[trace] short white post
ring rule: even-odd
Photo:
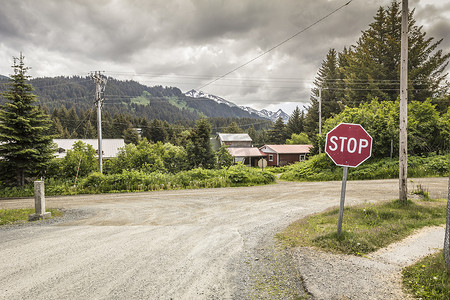
[[[41,219],[50,218],[51,217],[51,213],[45,211],[45,192],[44,181],[35,181],[34,183],[35,205],[35,214],[29,216],[29,221],[32,221]]]

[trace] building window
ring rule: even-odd
[[[273,155],[269,154],[268,158],[269,156],[268,160],[272,162],[273,160]]]
[[[301,154],[300,157],[300,161],[304,161],[306,159],[306,155],[305,154]]]

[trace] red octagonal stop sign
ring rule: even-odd
[[[327,134],[326,138],[325,151],[332,160],[339,166],[356,167],[366,160],[371,156],[372,146],[372,138],[361,125],[355,124],[341,123],[329,132]]]

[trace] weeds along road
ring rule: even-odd
[[[251,266],[255,264],[254,254],[260,246],[273,240],[274,234],[295,220],[339,204],[341,181],[331,182],[298,183],[282,182],[272,185],[255,187],[168,191],[145,193],[93,195],[60,197],[47,197],[47,206],[69,209],[67,216],[58,222],[45,222],[38,224],[1,227],[0,232],[0,299],[243,299],[254,295],[256,272]],[[351,181],[347,183],[346,205],[369,201],[390,200],[398,197],[398,180],[376,180],[372,181]],[[410,179],[410,191],[420,184],[434,197],[447,198],[447,178]],[[33,199],[0,200],[0,208],[32,207]]]

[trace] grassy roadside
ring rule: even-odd
[[[28,216],[34,213],[36,211],[32,208],[28,208],[30,209],[0,209],[0,226],[5,225],[9,225],[19,223],[27,223],[28,221]],[[61,211],[57,209],[48,209],[45,211],[51,212],[51,218],[60,217],[63,215],[62,211]]]
[[[281,242],[288,246],[295,247],[299,246],[316,247],[331,252],[363,256],[404,238],[411,234],[413,230],[419,229],[424,227],[444,224],[446,220],[446,208],[447,200],[431,200],[425,192],[423,200],[409,201],[406,205],[401,203],[397,200],[372,204],[363,204],[344,208],[343,230],[341,236],[337,237],[337,227],[339,208],[331,209],[294,222],[276,236]],[[450,274],[445,269],[442,251],[424,259],[413,265],[403,270],[403,284],[413,295],[422,299],[450,299]]]
[[[402,271],[403,279],[403,283],[412,294],[417,297],[423,299],[450,299],[450,274],[445,270],[443,251],[439,251],[439,252],[429,256],[406,268]]]
[[[344,208],[343,228],[341,236],[337,237],[337,228],[339,207],[306,218],[293,223],[277,235],[278,239],[289,246],[293,247],[302,246],[317,247],[331,252],[363,256],[404,238],[411,234],[413,230],[445,223],[446,211],[446,200],[410,201],[405,205],[397,200],[372,204],[363,204]]]

